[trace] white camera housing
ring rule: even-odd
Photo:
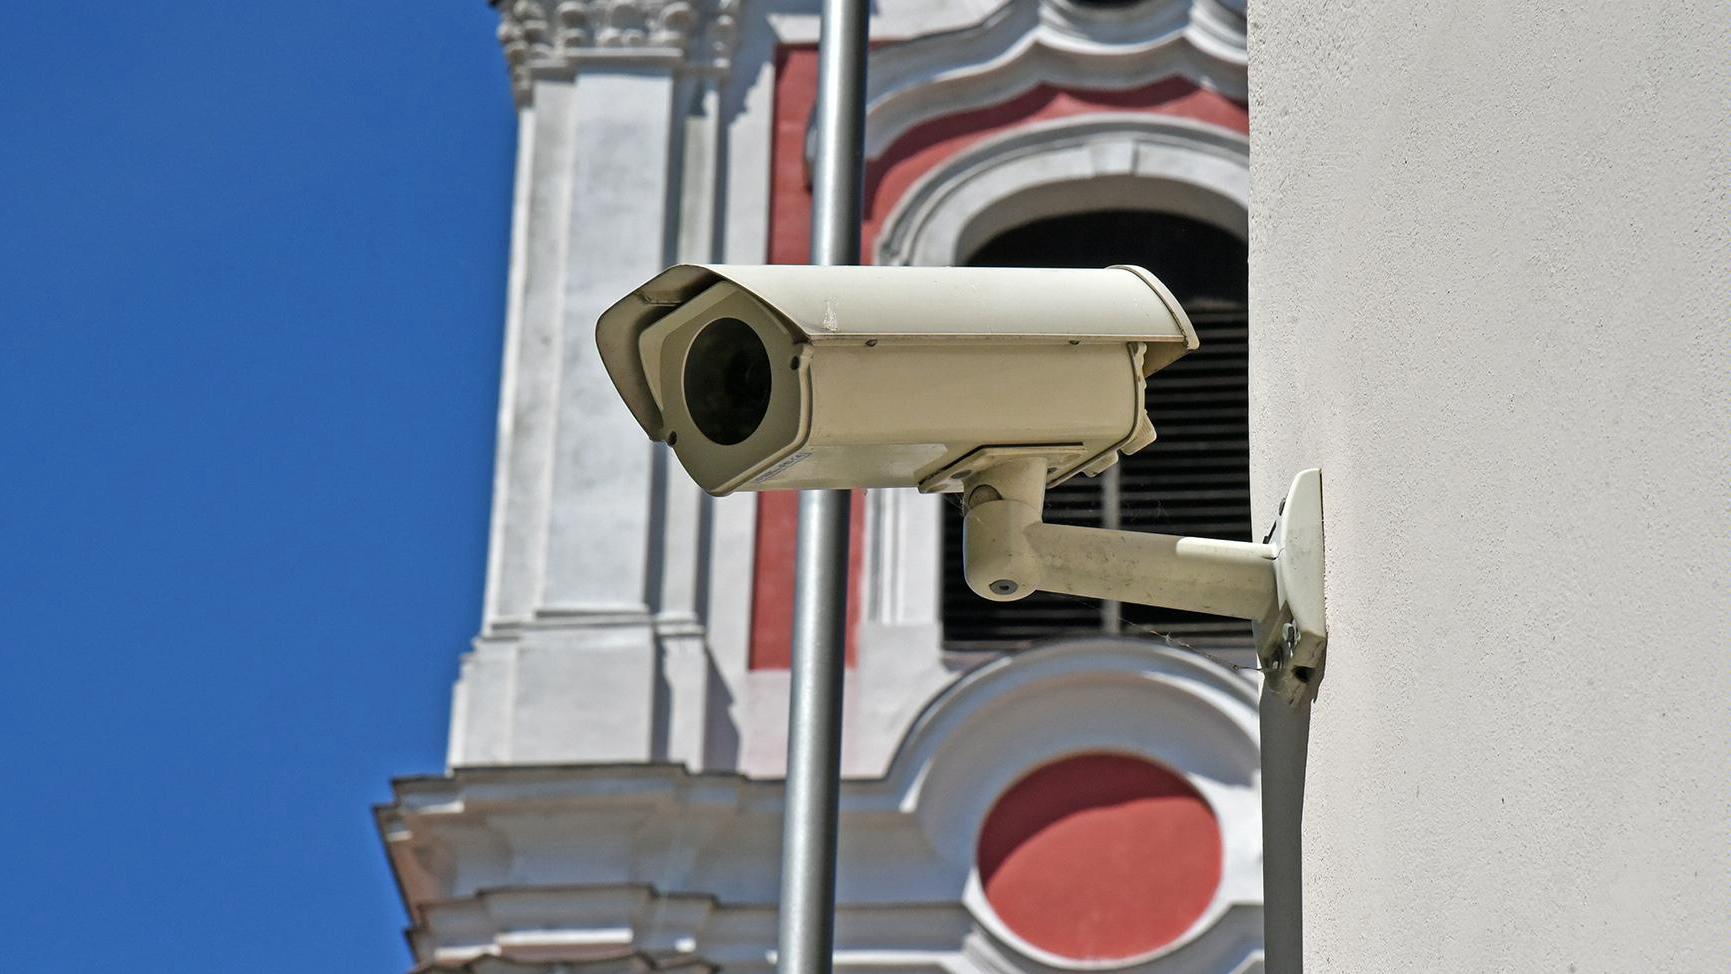
[[[1120,266],[1102,270],[679,265],[664,272],[605,311],[596,330],[602,360],[632,413],[651,437],[669,443],[695,481],[707,491],[900,487],[963,492],[965,574],[970,588],[984,598],[1008,602],[1041,590],[1251,619],[1266,690],[1298,708],[1313,698],[1321,678],[1327,638],[1323,593],[1323,526],[1320,470],[1301,471],[1266,542],[1256,543],[1044,524],[1044,491],[1079,472],[1096,473],[1155,439],[1144,403],[1146,377],[1199,345],[1191,323],[1167,288],[1142,268]]]
[[[1194,329],[1175,298],[1151,273],[1129,265],[1103,269],[913,268],[703,265],[673,266],[615,304],[599,318],[597,340],[604,365],[634,416],[652,438],[669,444],[698,485],[715,495],[731,491],[912,486],[928,492],[960,490],[971,473],[1007,459],[1037,457],[1050,487],[1080,472],[1096,473],[1155,439],[1144,405],[1144,378],[1198,346]]]

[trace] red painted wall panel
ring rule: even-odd
[[[791,635],[799,493],[788,491],[759,493],[755,546],[755,573],[752,594],[751,644],[748,659],[750,669],[789,669],[791,662]],[[850,532],[850,582],[845,663],[850,667],[857,664],[857,630],[862,600],[864,512],[863,492],[854,491]]]
[[[1000,797],[982,826],[975,859],[986,896],[998,918],[1021,938],[1042,949],[1075,960],[1118,960],[1150,953],[1176,940],[1200,918],[1211,902],[1222,876],[1224,847],[1216,818],[1205,800],[1178,774],[1137,757],[1089,753],[1045,765],[1021,779]]]

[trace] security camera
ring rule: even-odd
[[[603,363],[631,411],[650,437],[670,445],[697,484],[709,492],[868,487],[916,487],[925,492],[959,491],[969,474],[1012,457],[1038,459],[1049,487],[1080,472],[1096,473],[1155,439],[1144,405],[1144,378],[1197,347],[1195,331],[1176,299],[1150,272],[1129,265],[1103,269],[920,268],[678,265],[640,287],[603,313],[596,333]]]
[[[1097,473],[1155,439],[1144,405],[1145,378],[1199,346],[1193,327],[1172,294],[1148,271],[1125,265],[1099,270],[680,265],[665,271],[605,311],[596,330],[602,361],[633,415],[651,437],[670,445],[694,480],[707,491],[902,487],[963,494],[965,577],[983,598],[1006,602],[1043,590],[1248,619],[1256,623],[1258,653],[1269,691],[1297,706],[1314,697],[1328,638],[1324,614],[1321,477],[1316,469],[1299,473],[1267,541],[1258,543],[1044,524],[1044,491],[1078,473]]]

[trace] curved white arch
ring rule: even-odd
[[[1096,209],[1141,209],[1192,217],[1247,239],[1249,191],[1248,142],[1244,136],[1214,125],[1147,113],[1095,113],[1050,121],[1010,131],[973,146],[924,175],[895,205],[878,238],[875,257],[878,264],[944,266],[963,262],[971,252],[1003,230],[1041,218]]]

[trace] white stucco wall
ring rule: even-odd
[[[1305,851],[1306,971],[1723,971],[1731,969],[1731,721],[1727,524],[1731,311],[1727,12],[1722,2],[1537,4],[1487,1],[1450,4],[1256,4],[1251,11],[1253,468],[1261,523],[1296,469],[1324,468],[1331,645],[1312,733]]]

